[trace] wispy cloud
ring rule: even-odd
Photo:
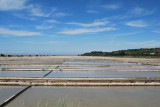
[[[19,41],[21,42],[29,44],[54,44],[63,43],[63,41]]]
[[[100,7],[105,8],[103,9],[108,9],[115,10],[120,8],[120,6],[116,4],[109,4],[105,5],[101,5]]]
[[[48,26],[44,25],[38,25],[40,26],[36,26],[36,29],[50,29],[54,27],[52,25]]]
[[[43,35],[39,32],[34,32],[19,30],[11,30],[6,28],[0,27],[0,34],[6,35],[17,36],[38,36]]]
[[[60,17],[69,16],[69,14],[67,13],[62,12],[58,12],[53,15],[55,17]]]
[[[12,24],[10,25],[4,26],[0,26],[0,28],[21,28],[25,26],[21,25]]]
[[[98,11],[94,10],[88,10],[85,12],[90,13],[100,13]]]
[[[93,28],[79,29],[67,29],[63,31],[57,33],[64,34],[78,34],[91,33],[101,32],[106,31],[111,31],[116,30],[116,28],[110,27],[107,27],[103,28]]]
[[[27,0],[0,0],[0,10],[4,11],[13,10],[21,10],[27,7],[25,5]]]
[[[135,46],[148,47],[159,47],[160,45],[160,41],[150,40],[152,41],[148,41],[138,42],[125,42],[122,44]]]
[[[60,41],[49,41],[48,44],[55,44],[62,43]]]
[[[126,23],[126,25],[136,27],[142,27],[149,26],[142,20],[134,20],[136,21],[131,21]]]
[[[54,23],[59,23],[59,21],[53,19],[51,20],[44,20],[41,25],[38,25],[34,27],[37,29],[50,29],[54,27],[53,24],[53,23],[56,24]]]
[[[104,20],[97,20],[92,23],[86,23],[88,24],[84,23],[80,23],[74,22],[66,23],[69,24],[76,25],[86,27],[92,27],[105,25],[109,23],[108,21]]]
[[[160,31],[156,30],[155,30],[151,32],[158,33],[160,34]]]
[[[132,8],[128,10],[127,11],[127,12],[123,14],[124,13],[120,14],[119,14],[108,17],[108,19],[117,19],[115,20],[129,19],[135,17],[140,17],[149,15],[153,14],[156,10],[157,9],[153,9],[149,10],[144,8],[139,7],[136,7]]]
[[[32,16],[45,17],[49,17],[58,9],[54,8],[50,9],[50,11],[49,12],[45,12],[40,5],[36,5],[30,4],[28,7],[28,11],[30,12]]]
[[[126,33],[113,35],[113,37],[125,36],[138,34],[140,32],[132,32],[130,33]]]
[[[58,23],[59,21],[52,19],[50,20],[46,20],[43,22],[50,23]]]
[[[154,8],[153,10],[149,10],[144,8],[139,7],[135,7],[131,9],[130,12],[131,13],[135,15],[142,16],[144,16],[149,15],[154,13],[155,12]]]
[[[61,17],[69,15],[69,14],[62,12],[57,11],[58,9],[53,7],[49,9],[45,9],[43,6],[36,4],[27,3],[28,0],[0,0],[0,11],[20,10],[25,9],[23,10],[28,11],[29,15],[29,16],[44,17]],[[24,19],[28,19],[30,18],[26,18],[26,14],[24,18],[24,16],[19,14],[20,15],[14,15]]]
[[[36,20],[36,18],[28,16],[22,14],[16,13],[13,14],[13,15],[22,19],[24,19],[34,21]]]
[[[38,5],[34,5],[32,4],[28,6],[28,10],[29,10],[32,16],[45,17],[62,17],[70,15],[68,13],[60,12],[56,11],[59,9],[55,8],[49,9],[51,11],[43,11],[45,10],[41,7],[43,6]]]

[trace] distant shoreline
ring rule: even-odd
[[[87,53],[82,54],[79,56],[96,56],[111,57],[120,57],[135,58],[133,57],[140,58],[160,58],[160,48],[141,48],[139,49],[135,49],[121,50],[109,52],[95,51],[94,51]]]

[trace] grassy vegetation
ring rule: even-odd
[[[122,50],[110,52],[95,51],[89,53],[85,53],[80,56],[116,56],[127,57],[125,56],[130,57],[160,57],[160,48],[142,48],[140,49],[134,49]]]
[[[56,105],[50,106],[49,106],[49,102],[48,101],[44,104],[46,105],[42,107],[79,107],[80,107],[80,103],[77,105],[76,105],[72,102],[68,102],[67,99],[67,97],[63,98],[65,97],[61,98],[56,102]],[[41,105],[45,105],[40,102],[42,101],[38,101],[35,107],[41,107],[43,106]],[[23,103],[23,107],[26,107],[24,101]],[[85,105],[85,107],[86,107],[86,106]]]

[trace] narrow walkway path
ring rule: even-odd
[[[44,77],[48,76],[52,71],[53,73],[53,68],[52,70],[48,72],[48,73],[43,76]],[[60,67],[58,66],[54,69],[58,69]]]
[[[7,99],[1,104],[0,103],[0,107],[3,107],[8,104],[12,101],[17,97],[28,89],[32,87],[32,85],[31,85],[27,86],[27,87],[23,89],[19,92],[17,94],[13,95]],[[52,71],[53,73],[53,68],[52,70],[48,72],[48,73],[43,76],[44,77],[48,76]],[[54,69],[58,69],[60,67],[58,66]]]
[[[27,86],[27,87],[23,89],[19,92],[17,94],[13,95],[7,99],[1,104],[0,103],[0,107],[3,107],[9,103],[21,94],[31,87],[31,85]]]

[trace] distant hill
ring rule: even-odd
[[[133,57],[160,57],[160,48],[142,48],[140,49],[134,49],[122,50],[109,52],[95,51],[93,51],[89,53],[85,53],[79,56],[122,56],[126,57],[124,56]]]

